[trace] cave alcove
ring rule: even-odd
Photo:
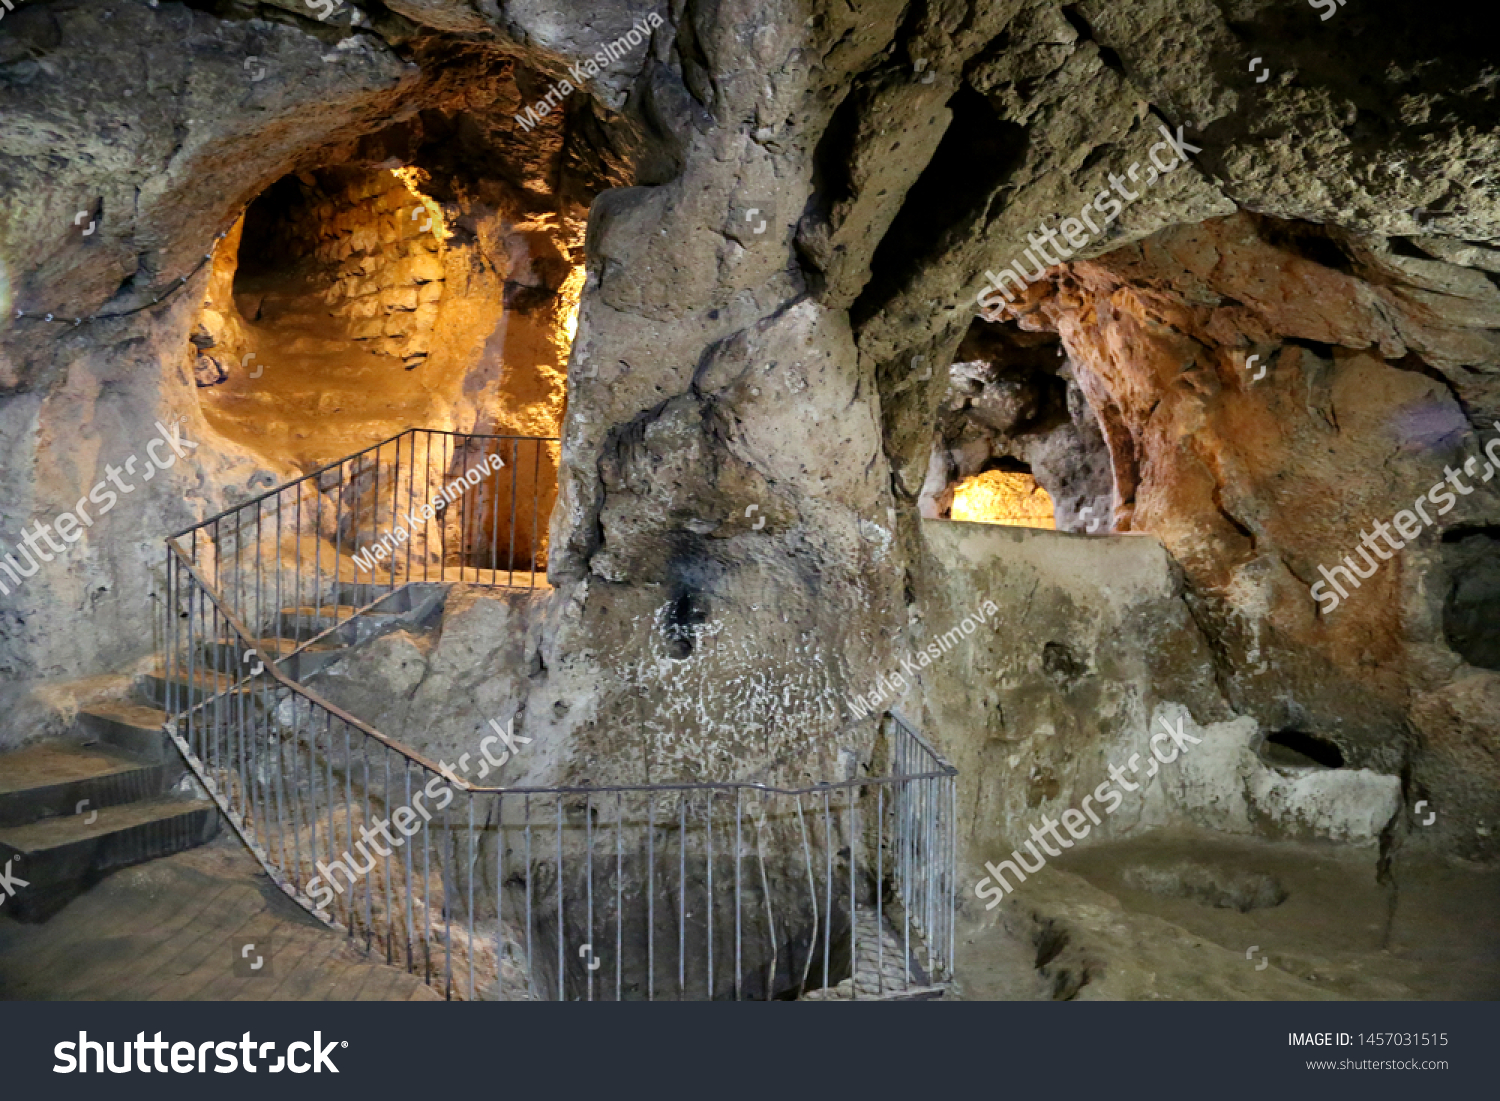
[[[960,344],[948,369],[948,386],[940,408],[929,475],[919,503],[923,517],[1075,532],[1108,533],[1114,481],[1109,453],[1092,409],[1072,376],[1071,364],[1056,332],[1029,332],[1012,322],[992,322],[977,317]]]

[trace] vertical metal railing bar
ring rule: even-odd
[[[175,558],[169,545],[166,556],[164,613],[163,636],[166,652],[162,665],[165,678],[164,697],[170,719],[175,723],[179,714],[176,686],[177,648],[177,617],[178,597]]]
[[[432,924],[430,890],[430,849],[431,827],[430,817],[424,815],[424,826],[421,832],[423,840],[423,910],[422,941],[424,961],[424,981],[430,985],[432,980],[432,964],[431,941]]]
[[[563,794],[559,793],[555,796],[556,812],[556,850],[557,864],[556,879],[558,895],[557,918],[557,957],[558,1001],[566,1001],[565,984],[564,941],[564,918],[565,890],[562,831],[563,823],[562,804]]]
[[[525,821],[525,862],[522,866],[522,870],[525,875],[526,909],[526,997],[531,1001],[537,1001],[537,960],[531,934],[532,927],[531,898],[531,792],[526,792],[520,813]]]
[[[375,854],[366,852],[368,862],[362,875],[365,889],[365,952],[370,952],[373,936],[373,878],[369,873],[373,871]],[[369,751],[369,739],[362,739],[360,743],[363,775],[361,794],[360,832],[363,836],[367,831],[370,820],[369,794],[370,790]],[[356,845],[351,847],[351,858],[355,849]]]
[[[285,605],[283,597],[283,584],[284,564],[282,560],[282,513],[281,500],[278,494],[276,501],[275,525],[276,529],[276,559],[277,567],[275,572],[276,608],[271,625],[271,633],[280,637],[286,631],[286,625],[282,618]],[[259,628],[264,624],[257,624]]]
[[[714,790],[710,787],[706,792],[706,845],[707,867],[705,916],[707,953],[707,996],[711,1001],[714,996],[714,949],[713,939],[715,912],[715,902],[713,886],[714,857],[713,844],[713,808]]]
[[[466,567],[470,559],[475,557],[473,549],[475,543],[473,530],[475,514],[477,510],[477,496],[466,489],[460,499],[462,530],[460,557],[460,581],[466,580]],[[471,468],[471,454],[470,450],[472,439],[465,439],[463,446],[463,458],[459,477],[463,478]],[[479,581],[477,567],[475,581]]]
[[[298,611],[296,624],[295,643],[300,646],[304,627],[309,627],[315,632],[317,628],[314,622],[309,622],[304,614],[305,600],[305,591],[303,586],[302,555],[303,526],[302,517],[302,499],[299,491],[295,499],[295,552],[294,550],[296,604]]]
[[[348,843],[344,851],[352,858],[353,850],[352,774],[353,766],[349,723],[340,719],[344,735],[343,758],[343,767],[345,787],[344,808],[345,834]],[[346,928],[351,941],[355,933],[355,896],[357,888],[351,882],[348,897],[343,899]]]
[[[495,878],[496,888],[496,922],[495,945],[496,973],[496,1001],[503,1000],[504,972],[504,939],[503,888],[506,879],[505,872],[507,848],[502,794],[495,797],[495,820],[497,828],[496,854],[497,858]]]
[[[200,757],[205,760],[211,759],[207,739],[207,709],[196,707],[193,697],[199,663],[197,659],[197,647],[206,595],[202,589],[188,584],[189,595],[185,653],[186,675],[182,688],[183,704],[191,721],[191,731],[196,737]],[[188,577],[191,582],[190,571]]]
[[[948,943],[947,976],[951,979],[956,969],[956,874],[958,843],[957,792],[957,779],[951,776],[948,781],[950,791],[949,814],[951,841],[947,864],[949,879],[947,896],[949,938]]]
[[[286,862],[287,848],[284,824],[286,813],[286,799],[280,759],[281,751],[281,743],[278,738],[276,750],[276,768],[270,779],[276,808],[276,847],[279,861],[283,866]],[[270,741],[273,733],[270,724],[271,715],[264,698],[265,682],[262,681],[262,709],[266,713],[267,723],[267,746],[264,756],[270,758]],[[297,706],[297,701],[288,701],[295,716]]]
[[[431,490],[432,456],[432,435],[429,431],[423,433],[425,440],[423,456],[424,503],[431,504],[434,499]],[[424,523],[423,556],[423,582],[429,581],[430,561],[433,555],[431,530],[432,526],[432,518],[428,518]],[[442,518],[437,516],[439,532],[441,532]]]
[[[343,461],[338,463],[338,475],[334,489],[335,496],[334,505],[335,514],[334,521],[334,541],[335,603],[341,602],[342,595],[343,561],[342,549],[343,513],[344,492],[345,488]],[[355,574],[352,583],[357,583],[357,574]]]
[[[296,825],[298,855],[288,879],[301,891],[305,878],[303,869],[308,866],[315,867],[317,859],[316,779],[316,716],[311,708],[299,708],[294,699],[291,712],[295,717],[290,737],[294,775],[298,776],[296,787],[296,812],[307,829],[308,864],[304,865],[300,859],[301,825]],[[302,773],[301,758],[305,750],[307,758],[305,783],[300,777]]]
[[[264,707],[256,704],[263,701],[265,680],[254,673],[255,665],[245,665],[246,641],[226,620],[223,641],[214,640],[214,650],[245,678],[233,689],[240,701],[240,740],[245,747],[245,768],[250,778],[245,788],[245,799],[257,824],[257,832],[263,832],[266,806],[261,778],[261,760],[264,756],[260,740],[269,735],[269,718]],[[265,656],[257,648],[257,657]],[[266,846],[266,841],[261,840],[261,846]]]
[[[825,904],[823,980],[823,986],[826,991],[830,984],[830,969],[831,935],[833,919],[833,875],[832,858],[834,845],[831,824],[831,804],[829,792],[825,789],[823,793],[824,811],[824,846],[826,858],[825,879]]]
[[[243,614],[242,618],[255,632],[255,637],[247,641],[252,643],[263,663],[276,660],[279,656],[279,645],[275,654],[262,654],[259,649],[269,641],[263,639],[265,632],[256,630],[264,611],[262,590],[263,558],[263,532],[260,503],[258,500],[255,505],[255,615]],[[259,709],[257,719],[264,732],[256,741],[264,741],[268,746],[272,733],[272,715],[267,705],[268,686],[264,678],[255,678],[259,688]],[[237,662],[239,668],[244,668],[244,657],[238,645],[232,645],[232,660]],[[262,805],[268,804],[268,779],[262,779]],[[279,815],[276,823],[279,830]],[[264,749],[259,752],[263,758]]]
[[[241,745],[250,779],[242,791],[250,814],[255,820],[255,834],[268,855],[273,852],[273,843],[278,851],[275,863],[284,869],[288,858],[279,848],[281,822],[272,810],[275,793],[267,763],[273,736],[273,713],[269,703],[270,686],[263,676],[253,676],[245,685],[246,696],[259,702],[257,720],[252,721],[248,748]],[[228,642],[232,652],[238,652],[244,640],[231,628]],[[257,657],[268,657],[257,648]],[[246,667],[241,660],[239,668]]]
[[[467,510],[469,501],[469,494],[461,490],[454,503],[457,510],[457,541],[458,545],[455,557],[458,571],[458,582],[462,585],[467,579],[467,561],[469,550]],[[458,481],[455,472],[462,469],[466,458],[466,448],[459,436],[448,436],[451,443],[451,458],[449,467],[445,477]]]
[[[400,435],[394,440],[395,456],[390,474],[391,490],[391,520],[388,536],[390,540],[389,567],[386,589],[387,593],[395,588],[396,564],[397,557],[396,548],[399,544],[395,534],[397,526],[397,508],[399,497]],[[376,515],[380,516],[380,503],[377,495],[375,502]],[[372,589],[378,589],[380,583],[376,582]],[[377,451],[377,463],[379,460],[379,451]]]
[[[914,902],[910,884],[912,861],[911,782],[903,779],[901,788],[902,800],[902,872],[899,885],[903,916],[903,962],[905,987],[909,989],[912,985],[911,966],[911,925]],[[903,737],[900,742],[903,763],[902,775],[909,775],[909,762],[908,741]]]
[[[450,853],[452,839],[451,820],[446,804],[443,813],[442,854],[442,871],[445,954],[445,971],[444,990],[446,999],[453,1000],[453,979],[452,975],[453,949],[452,931],[453,883]]]
[[[939,890],[942,884],[941,878],[944,822],[939,804],[939,780],[927,780],[927,803],[932,821],[932,852],[927,853],[932,870],[927,873],[927,880],[932,898],[932,935],[929,939],[929,955],[941,957],[942,945],[938,938],[942,931],[942,908],[939,902]]]
[[[331,783],[325,782],[324,789],[324,800],[327,810],[328,820],[323,831],[330,864],[335,858],[330,833],[333,814],[331,796]],[[324,737],[326,745],[323,755],[325,763],[330,770],[333,753],[332,730],[332,713],[325,710]],[[319,857],[316,827],[319,816],[316,797],[316,778],[313,782],[313,805],[314,827],[311,859],[313,871],[317,872],[317,864]],[[309,772],[315,779],[317,775],[317,764],[315,752],[310,752]],[[297,701],[292,700],[291,704],[295,708]],[[314,734],[313,742],[316,747],[316,738]]]
[[[876,906],[877,952],[877,996],[883,997],[885,993],[884,980],[884,962],[883,955],[885,930],[883,921],[885,817],[884,784],[876,784],[877,806],[876,828],[874,832],[874,842],[876,853],[875,900]]]
[[[302,727],[301,717],[307,710],[296,700],[291,700],[290,705],[291,722],[287,737],[278,740],[278,747],[284,747],[289,740],[292,759],[291,768],[291,797],[289,830],[292,836],[293,848],[293,868],[298,869],[297,877],[300,878],[303,824],[301,820],[302,802],[300,771],[300,746]]]
[[[465,876],[467,880],[467,912],[466,916],[467,932],[466,953],[468,957],[468,1000],[475,1000],[474,948],[475,940],[474,915],[475,860],[474,793],[469,791],[467,801],[469,850]],[[497,955],[497,966],[500,961]]]
[[[524,887],[526,912],[525,919],[527,978],[527,990],[528,998],[534,1001],[537,997],[535,982],[533,932],[532,859],[531,794],[527,793],[524,797],[523,809],[524,827]]]
[[[417,443],[417,433],[413,428],[410,432],[411,437],[408,452],[408,464],[407,477],[408,497],[407,520],[413,519],[418,509],[415,500],[415,486]],[[413,580],[412,556],[417,539],[417,532],[414,526],[408,533],[406,544],[407,555],[403,579],[403,583],[408,583]]]
[[[917,931],[925,941],[928,932],[927,893],[923,872],[927,866],[926,853],[927,842],[924,791],[922,781],[915,779],[912,783],[914,795],[915,821],[913,873],[916,904],[916,916],[914,922]]]
[[[762,890],[765,901],[771,950],[766,987],[768,999],[775,996],[775,983],[778,970],[780,942],[777,935],[770,880],[765,860],[764,833],[769,824],[769,806],[778,805],[763,789],[760,793],[760,814],[757,826],[757,862],[759,866]],[[791,940],[789,935],[788,944],[787,973],[790,980],[796,961],[791,951]]]
[[[228,694],[217,691],[213,668],[207,651],[208,641],[216,636],[219,630],[220,611],[218,605],[210,602],[209,626],[200,645],[203,655],[204,666],[202,675],[203,681],[198,690],[205,696],[211,695],[214,700],[219,722],[222,727],[226,750],[226,758],[236,770],[240,766],[233,753],[235,730],[232,711],[233,698]],[[237,808],[242,801],[242,786],[235,800]]]
[[[264,541],[264,533],[260,501],[255,503],[255,598],[254,613],[245,612],[241,617],[254,633],[254,642],[258,648],[261,644],[260,640],[268,634],[259,628],[264,616],[264,603],[263,580],[265,562]],[[273,658],[280,658],[279,645]]]
[[[314,495],[313,540],[315,559],[313,568],[314,586],[314,623],[318,622],[322,613],[322,592],[321,549],[323,541],[321,522],[322,495],[315,480],[310,483]],[[336,582],[334,588],[333,617],[337,622],[337,587]]]
[[[533,525],[530,553],[530,589],[535,590],[537,583],[537,575],[539,563],[539,543],[538,524],[539,502],[539,475],[541,463],[541,440],[533,442],[533,448],[536,454],[533,469],[532,519]]]
[[[200,691],[205,656],[201,653],[201,641],[211,628],[211,602],[204,593],[199,599],[199,611],[193,643],[193,655],[196,660],[192,679],[187,686],[188,703],[193,703],[195,696],[200,697],[202,716],[203,733],[210,745],[210,758],[218,769],[223,769],[223,758],[219,751],[219,742],[218,701],[215,697],[211,702]],[[227,775],[217,779],[224,786],[227,799],[231,787]]]
[[[655,793],[647,792],[647,867],[646,888],[647,910],[647,985],[648,1001],[654,1001],[654,898],[655,890],[654,867],[654,815]]]
[[[491,573],[491,584],[498,584],[498,544],[500,517],[501,483],[499,469],[503,468],[503,460],[500,455],[501,442],[497,440],[494,444],[493,456],[486,456],[482,464],[492,468],[492,472],[486,480],[491,497],[490,536],[490,553],[488,562]],[[491,457],[499,464],[499,468],[489,462]]]
[[[223,740],[222,766],[226,773],[225,781],[227,790],[232,802],[243,818],[243,778],[239,771],[243,758],[237,760],[234,751],[234,729],[231,712],[232,699],[227,694],[215,691],[214,674],[204,654],[203,684],[198,688],[204,695],[212,693],[215,707],[215,720]],[[216,602],[210,602],[211,611],[209,625],[200,647],[210,639],[218,636],[220,609]]]
[[[410,844],[403,844],[405,883],[405,970],[412,974],[414,967],[414,919],[413,850]],[[404,807],[411,808],[413,804],[411,781],[412,761],[403,757]],[[420,828],[425,832],[425,821]]]
[[[394,948],[392,937],[394,931],[396,910],[392,899],[391,852],[389,843],[385,847],[384,863],[386,886],[386,927],[385,944],[387,965],[394,962]],[[382,809],[386,814],[386,828],[381,831],[388,842],[394,837],[389,832],[389,813],[391,808],[390,787],[390,747],[382,747],[383,774],[383,804]]]
[[[685,968],[686,898],[686,858],[687,844],[686,815],[687,797],[686,793],[680,793],[678,798],[679,802],[679,852],[680,858],[679,881],[679,919],[678,1000],[686,1000]]]
[[[942,914],[942,871],[944,867],[944,858],[948,852],[948,816],[944,812],[944,801],[946,794],[942,780],[935,778],[932,782],[933,816],[933,942],[932,953],[936,960],[941,960],[948,934]]]
[[[514,586],[515,547],[518,488],[518,456],[519,440],[512,440],[512,461],[510,471],[511,497],[511,512],[509,528],[509,547],[507,563],[508,575],[508,585]]]
[[[735,850],[734,855],[735,885],[734,889],[735,899],[735,967],[733,979],[735,1001],[741,1001],[742,940],[742,923],[741,916],[742,896],[741,873],[742,825],[742,812],[741,789],[735,786]]]
[[[503,565],[507,571],[513,570],[514,545],[516,521],[515,481],[517,472],[515,449],[513,445],[511,459],[507,462],[504,457],[504,447],[507,437],[495,437],[496,454],[501,466],[493,475],[496,496],[493,574],[490,583],[497,587],[511,587],[511,581],[501,582],[499,576],[502,566],[500,533],[503,526],[506,532],[505,544],[510,548]],[[507,506],[503,503],[509,486],[509,522],[507,523]]]
[[[623,792],[616,791],[616,898],[615,903],[616,945],[615,959],[616,981],[616,1001],[622,1001],[623,904],[623,854],[622,841],[623,819]]]
[[[441,529],[442,551],[440,577],[440,581],[447,581],[448,556],[447,537],[449,514],[449,506],[445,504],[442,519]],[[442,480],[447,478],[451,469],[452,438],[445,435],[443,437],[444,449],[444,460],[440,470],[440,490],[445,484]]]
[[[239,705],[241,701],[238,693],[221,687],[218,663],[213,657],[217,639],[222,636],[224,630],[222,611],[214,604],[213,631],[204,642],[205,654],[205,683],[202,691],[214,694],[216,699],[221,701],[225,717],[227,741],[232,750],[238,742],[238,756],[236,761],[239,783],[236,805],[242,816],[248,820],[252,836],[255,830],[247,796],[244,733],[240,723]]]
[[[586,882],[586,922],[585,927],[588,943],[591,947],[594,941],[593,880],[593,820],[591,796],[586,796],[585,810]],[[593,1001],[593,952],[590,946],[590,958],[585,961],[587,1000]]]
[[[810,971],[815,949],[815,942],[820,920],[813,860],[802,802],[802,793],[797,793],[795,797],[797,814],[803,849],[804,863],[808,879],[809,897],[813,913],[812,931],[804,958],[802,978],[798,986],[798,994],[806,995],[807,978]],[[793,965],[789,963],[789,976]]]
[[[855,787],[851,786],[846,789],[848,797],[848,818],[850,865],[849,885],[850,895],[850,948],[851,970],[851,1000],[858,1000],[858,966],[857,933],[858,926],[856,885],[857,851],[859,841],[855,805]]]
[[[930,947],[933,934],[936,900],[932,873],[933,869],[932,859],[935,853],[935,823],[933,817],[933,780],[921,780],[923,806],[924,840],[923,854],[924,858],[923,881],[926,892],[924,939]]]
[[[195,687],[201,665],[201,656],[198,651],[199,640],[201,636],[204,608],[208,601],[206,592],[201,588],[192,584],[192,575],[188,573],[189,608],[186,655],[187,661],[186,678],[182,685],[183,704],[192,720],[200,757],[209,762],[213,758],[209,740],[211,736],[208,706],[198,706],[194,698]]]

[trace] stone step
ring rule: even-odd
[[[345,646],[356,645],[382,634],[403,622],[403,613],[391,611],[371,611],[354,618],[357,606],[344,604],[334,605],[291,607],[281,609],[276,622],[277,633],[283,637],[307,639],[331,628],[338,628],[329,638],[336,638]]]
[[[408,586],[392,590],[389,583],[342,582],[338,588],[339,604],[361,607],[377,604],[376,610],[384,612],[407,612],[413,609],[413,598],[421,595],[413,591],[417,586]]]
[[[162,728],[168,716],[165,711],[128,700],[106,700],[79,710],[73,728],[86,741],[102,741],[130,753],[140,760],[153,763],[178,762],[178,755]]]
[[[177,684],[176,697],[179,702],[198,703],[222,693],[227,702],[237,697],[258,700],[260,695],[260,685],[251,680],[212,670],[199,668],[194,670],[191,678],[184,669],[173,674],[172,680]],[[149,705],[160,708],[166,707],[168,702],[168,678],[159,666],[154,670],[137,675],[134,691],[137,699]]]
[[[43,921],[112,870],[139,863],[200,845],[213,838],[219,827],[219,813],[211,801],[163,797],[100,809],[96,814],[73,814],[0,829],[0,861],[12,883],[24,880],[5,901],[6,912],[20,921]]]
[[[208,669],[224,672],[236,672],[249,676],[256,667],[256,663],[279,661],[282,672],[292,679],[299,680],[327,666],[343,655],[347,649],[335,636],[333,641],[322,641],[296,654],[290,654],[297,646],[293,639],[277,637],[258,639],[253,646],[246,646],[237,636],[206,641],[202,644],[203,659]]]
[[[145,762],[114,746],[96,743],[89,745],[53,741],[36,744],[0,756],[0,827],[25,825],[45,818],[68,816],[159,796],[174,778],[167,764]],[[87,808],[80,811],[80,803],[87,801]]]

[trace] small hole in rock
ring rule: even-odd
[[[1333,741],[1306,732],[1294,730],[1283,730],[1267,735],[1261,748],[1260,756],[1265,763],[1284,767],[1337,769],[1344,767],[1343,753]]]

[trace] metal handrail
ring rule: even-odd
[[[754,781],[702,781],[675,783],[532,787],[479,785],[457,776],[439,762],[433,762],[403,743],[386,735],[284,673],[276,660],[265,664],[265,669],[285,689],[332,713],[346,723],[418,765],[443,776],[448,783],[474,794],[514,795],[537,794],[594,794],[631,791],[637,792],[700,791],[709,788],[723,791],[752,790],[781,795],[806,795],[884,783],[895,779],[906,780],[936,779],[957,776],[957,769],[949,763],[903,718],[909,733],[940,765],[932,771],[903,774],[900,778],[880,777],[823,782],[800,788],[785,788]],[[175,543],[169,542],[170,551],[179,558],[179,566],[191,574],[237,635],[247,641],[254,637],[236,615],[225,606],[222,597],[199,572]]]
[[[423,432],[413,428],[168,538],[164,680],[169,732],[197,777],[276,884],[325,923],[363,941],[455,998],[494,990],[494,997],[595,997],[595,959],[585,967],[565,946],[608,946],[610,887],[613,891],[614,995],[695,997],[898,996],[952,975],[956,770],[898,713],[891,716],[888,774],[796,788],[746,780],[541,787],[482,785],[383,733],[299,682],[281,665],[312,640],[248,673],[242,659],[260,641],[245,610],[265,611],[261,599],[232,598],[179,538],[211,528],[216,574],[220,568],[224,517],[237,516],[229,541],[243,555],[243,509],[256,507],[256,569],[260,569],[261,501]],[[452,790],[430,815],[413,790],[437,801],[436,780]],[[657,941],[676,931],[676,971]],[[596,842],[614,832],[613,873]],[[390,843],[382,868],[371,851],[377,835]],[[741,875],[750,859],[760,868],[759,885]],[[426,818],[416,833],[408,833],[415,805]],[[416,581],[394,584],[368,608]],[[640,926],[625,944],[625,925]],[[393,812],[404,784],[407,802]],[[821,945],[821,976],[812,967]],[[397,842],[392,824],[411,841]]]

